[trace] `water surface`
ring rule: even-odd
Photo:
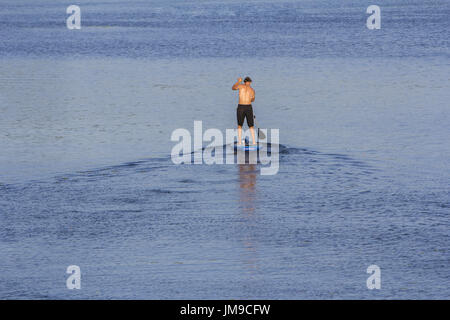
[[[365,28],[367,1],[286,1],[282,2],[240,1],[128,1],[78,2],[82,9],[82,30],[69,32],[65,26],[67,1],[7,1],[1,2],[0,33],[0,299],[136,298],[153,299],[379,299],[447,299],[449,295],[449,173],[450,145],[448,12],[448,1],[381,1],[383,29],[374,31]],[[280,128],[280,170],[275,176],[260,175],[261,165],[175,165],[170,159],[172,131],[180,127],[193,131],[194,120],[203,120],[203,128],[234,128],[237,95],[229,89],[238,76],[251,75],[256,92],[255,113],[262,128]],[[82,268],[82,290],[66,289],[66,267],[75,264]],[[382,269],[382,290],[368,290],[366,268],[374,263]]]

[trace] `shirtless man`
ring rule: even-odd
[[[254,129],[254,120],[253,111],[251,103],[255,100],[255,93],[254,89],[250,86],[252,81],[249,76],[244,79],[244,84],[242,84],[242,78],[239,78],[237,82],[232,86],[232,90],[239,90],[239,103],[237,109],[238,135],[238,145],[242,144],[241,140],[242,132],[242,126],[244,122],[244,118],[246,118],[248,126],[250,130],[252,138],[253,145],[256,145]]]

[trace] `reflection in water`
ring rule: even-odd
[[[255,213],[256,183],[256,177],[258,172],[255,164],[243,164],[239,165],[239,177],[240,207],[242,211],[242,220],[244,224],[242,237],[241,237],[245,249],[243,258],[245,266],[249,268],[250,274],[257,270],[257,253],[255,245],[255,240],[253,234],[253,230],[256,225],[257,221]]]
[[[256,180],[256,176],[257,172],[256,169],[255,164],[247,164],[243,165],[239,165],[239,171],[240,193],[240,200],[243,212],[246,214],[253,214],[255,209],[254,206],[255,194]]]

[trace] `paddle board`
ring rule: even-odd
[[[234,146],[235,150],[251,151],[255,151],[260,149],[260,146],[258,145],[236,145]]]

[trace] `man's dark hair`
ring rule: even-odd
[[[247,76],[244,80],[244,83],[248,82],[252,82],[251,78]]]

